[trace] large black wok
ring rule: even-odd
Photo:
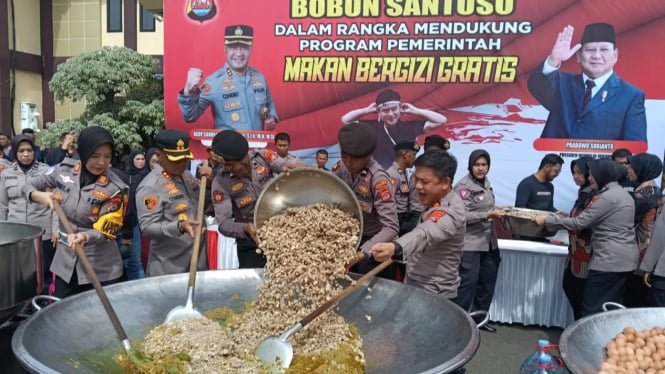
[[[363,348],[368,373],[447,373],[462,366],[473,356],[479,345],[479,333],[472,319],[461,309],[449,301],[426,291],[383,279],[374,278],[369,284],[372,298],[367,298],[367,287],[361,287],[340,303],[339,312],[347,321],[356,324],[363,338]],[[95,293],[91,291],[57,302],[39,312],[21,325],[12,338],[13,351],[25,369],[37,373],[78,373],[107,372],[84,359],[86,352],[104,350],[110,355],[121,351],[115,332]],[[145,279],[104,287],[130,339],[143,338],[148,328],[162,323],[167,312],[181,303],[186,294],[187,273]],[[240,309],[243,301],[255,299],[258,295],[257,288],[262,281],[262,271],[245,269],[201,272],[197,278],[197,307],[204,310],[226,305]],[[233,294],[240,294],[240,300],[234,300]]]
[[[625,328],[630,326],[638,330],[650,329],[656,326],[665,326],[665,308],[638,308],[634,309],[619,309],[596,314],[582,319],[567,327],[562,334],[559,341],[559,348],[563,360],[566,366],[573,374],[596,374],[606,357],[605,348],[608,342],[615,338],[615,336]]]

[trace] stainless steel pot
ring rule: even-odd
[[[360,221],[360,229],[358,233],[358,244],[360,243],[363,226],[362,212],[354,193],[347,184],[335,175],[327,171],[313,168],[302,168],[289,171],[289,176],[285,172],[274,178],[263,190],[256,202],[254,217],[254,224],[256,228],[260,228],[266,220],[285,211],[287,208],[305,206],[315,204],[322,204],[335,207],[352,215]]]
[[[447,373],[464,365],[475,353],[479,344],[479,332],[472,319],[464,311],[448,300],[423,290],[392,281],[375,278],[368,285],[371,289],[371,298],[367,298],[367,287],[360,288],[339,303],[339,312],[347,321],[356,325],[363,338],[363,348],[368,373]],[[25,369],[34,373],[81,373],[108,372],[85,359],[85,352],[104,350],[109,356],[121,351],[115,332],[95,293],[91,291],[58,301],[37,313],[19,327],[12,339],[13,351]],[[104,287],[130,339],[137,339],[145,336],[149,327],[161,324],[167,312],[180,303],[185,296],[188,274],[177,274],[122,283]],[[262,280],[262,272],[253,269],[200,272],[197,277],[197,307],[203,310],[224,306],[241,309],[244,301],[255,299],[258,295],[257,289]]]
[[[0,325],[12,317],[31,298],[42,291],[43,284],[43,273],[41,269],[41,237],[44,229],[28,224],[0,221]]]
[[[616,310],[595,314],[577,321],[565,329],[559,340],[559,349],[563,360],[567,368],[575,374],[594,374],[598,372],[602,363],[606,359],[605,347],[615,336],[625,328],[631,326],[638,330],[650,329],[656,326],[665,326],[665,308],[635,308]]]

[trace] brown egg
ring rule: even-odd
[[[635,334],[637,332],[634,327],[628,326],[623,329],[623,333],[627,335],[628,334]]]

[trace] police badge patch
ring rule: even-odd
[[[146,208],[150,211],[154,210],[156,207],[158,202],[158,198],[155,196],[145,196],[144,199],[144,204]]]

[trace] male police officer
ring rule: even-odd
[[[363,229],[360,250],[366,257],[351,270],[362,273],[366,273],[379,264],[370,255],[369,250],[375,243],[391,241],[396,237],[399,231],[399,227],[395,202],[393,197],[394,193],[390,177],[386,172],[372,156],[377,144],[377,133],[371,125],[361,122],[355,122],[342,127],[338,135],[338,140],[342,155],[341,160],[334,165],[332,171],[344,181],[353,191],[358,200],[363,216]],[[394,267],[390,267],[380,273],[379,276],[390,279],[394,278]]]
[[[391,178],[395,193],[394,199],[396,204],[398,217],[400,228],[399,234],[400,236],[410,231],[417,225],[423,207],[419,200],[418,194],[415,189],[415,185],[412,174],[410,178],[407,175],[407,169],[412,167],[416,159],[416,155],[421,148],[415,141],[403,141],[395,144],[395,159],[392,165],[386,171]]]
[[[189,69],[185,86],[178,96],[178,100],[185,122],[195,122],[211,105],[215,128],[227,130],[231,129],[240,130],[274,130],[278,119],[274,102],[264,76],[257,70],[252,67],[248,66],[252,48],[253,36],[253,28],[245,25],[234,25],[226,27],[225,33],[225,45],[226,63],[223,67],[206,78],[202,86],[198,87],[203,71],[194,67]]]
[[[142,234],[150,240],[150,250],[146,272],[148,276],[188,272],[193,245],[194,230],[202,229],[196,221],[200,187],[195,178],[187,168],[189,161],[193,156],[189,147],[189,138],[184,132],[169,129],[160,131],[155,138],[155,144],[160,160],[138,186],[136,194],[136,203],[137,215]],[[205,247],[202,243],[198,261],[198,269],[204,270],[208,267]],[[211,170],[208,166],[198,169],[202,175],[210,175]]]
[[[290,159],[278,157],[276,152],[266,149],[249,152],[248,142],[242,134],[232,130],[219,132],[213,139],[212,146],[215,152],[220,156],[223,169],[213,178],[212,191],[212,199],[219,230],[224,236],[236,238],[238,259],[240,268],[250,268],[263,267],[266,261],[265,256],[256,252],[258,242],[257,231],[253,224],[254,208],[259,195],[266,184],[277,174],[300,165],[299,160],[295,158]]]

